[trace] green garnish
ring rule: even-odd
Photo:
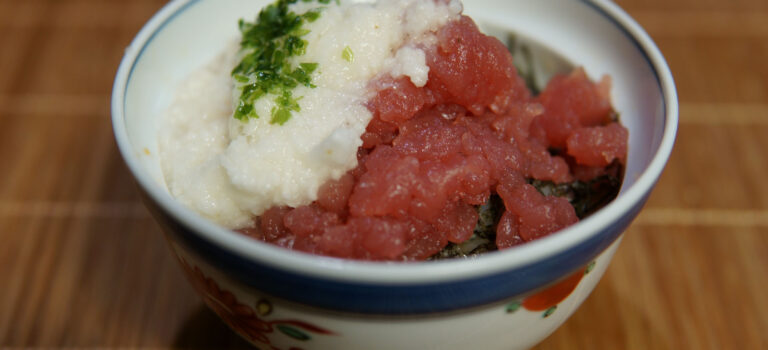
[[[322,8],[314,9],[299,16],[287,7],[299,0],[279,0],[261,10],[254,22],[239,21],[239,28],[242,34],[241,49],[244,55],[241,61],[232,71],[233,78],[240,86],[241,94],[233,117],[244,122],[250,118],[260,118],[253,107],[256,100],[267,95],[276,95],[276,105],[272,110],[270,123],[282,125],[290,119],[293,111],[300,111],[297,98],[293,97],[293,89],[300,85],[315,89],[311,75],[319,68],[317,63],[301,63],[295,68],[290,63],[288,58],[305,55],[308,42],[301,38],[310,32],[302,26],[305,24],[313,22],[319,18]],[[331,0],[316,0],[321,4],[328,4]],[[314,0],[300,0],[303,2],[310,2]]]
[[[342,52],[342,58],[346,61],[352,63],[354,60],[354,54],[352,50],[349,46],[346,46]]]

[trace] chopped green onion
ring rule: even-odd
[[[303,27],[304,23],[313,22],[319,18],[322,8],[314,9],[299,15],[287,8],[300,0],[279,0],[260,11],[254,22],[248,22],[242,19],[237,23],[242,34],[241,47],[244,56],[232,72],[233,79],[239,84],[240,97],[233,117],[239,120],[246,121],[251,118],[260,118],[255,112],[254,104],[258,99],[267,95],[277,95],[276,101],[277,105],[271,112],[272,118],[270,123],[282,125],[291,118],[292,112],[299,111],[298,99],[293,97],[293,89],[300,85],[312,88],[316,87],[312,82],[312,74],[317,71],[318,63],[299,63],[298,67],[293,67],[289,58],[305,55],[308,43],[304,38],[310,31]],[[331,0],[315,0],[321,4],[329,4]],[[311,2],[314,0],[301,0],[303,2]]]

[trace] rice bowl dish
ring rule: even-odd
[[[367,260],[417,260],[470,255],[514,246],[545,236],[571,225],[606,204],[618,193],[626,160],[628,135],[610,104],[610,77],[593,83],[581,69],[554,78],[537,96],[524,84],[504,43],[482,34],[457,1],[384,0],[376,2],[278,1],[262,11],[254,22],[240,21],[241,38],[215,60],[186,80],[163,120],[159,142],[164,176],[171,193],[181,202],[212,221],[252,237],[288,248],[322,255]]]

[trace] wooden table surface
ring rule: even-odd
[[[145,21],[165,3],[160,0],[0,0],[0,267],[0,348],[63,347],[243,348],[247,346],[206,309],[183,278],[156,225],[140,203],[135,186],[116,149],[111,130],[109,104],[112,81],[124,49]],[[557,331],[535,349],[768,349],[768,158],[764,154],[768,148],[768,0],[624,0],[618,2],[646,28],[667,58],[678,84],[681,107],[679,138],[669,164],[645,210],[631,227],[605,276],[586,303]]]

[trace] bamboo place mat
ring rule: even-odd
[[[185,282],[156,225],[140,203],[136,188],[116,149],[111,130],[109,104],[112,81],[125,47],[145,21],[165,3],[158,0],[0,0],[0,347],[155,348],[247,348],[206,308]],[[645,210],[628,231],[614,261],[592,295],[565,325],[535,349],[768,349],[768,177],[768,31],[768,0],[624,0],[618,2],[646,28],[668,59],[680,90],[681,120],[678,141],[669,164]]]

